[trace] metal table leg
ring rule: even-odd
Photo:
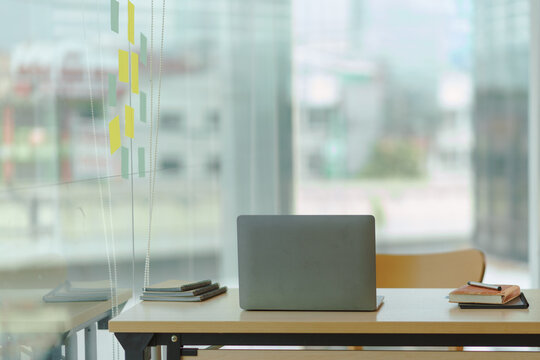
[[[77,332],[73,331],[66,337],[65,344],[65,349],[66,359],[69,360],[77,360],[78,353],[77,350]]]
[[[86,327],[84,331],[85,331],[85,360],[97,360],[97,327],[95,322]]]
[[[61,344],[58,344],[51,348],[45,358],[47,360],[61,360],[62,358]]]
[[[151,348],[151,359],[154,360],[162,360],[161,353],[161,346],[154,346],[152,347]]]

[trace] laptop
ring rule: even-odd
[[[376,297],[375,252],[375,218],[369,215],[243,215],[237,218],[239,281],[240,307],[246,310],[305,310],[376,311],[382,302],[382,297]]]

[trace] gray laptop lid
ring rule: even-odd
[[[307,215],[244,215],[237,218],[240,307],[249,310],[377,310],[375,267],[375,221],[373,216],[367,215]]]

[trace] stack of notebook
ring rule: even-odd
[[[143,288],[143,293],[140,298],[142,300],[153,301],[191,302],[203,301],[226,292],[227,288],[225,287],[220,287],[218,283],[214,283],[210,280],[205,280],[199,282],[175,286],[169,287],[151,287]]]
[[[485,309],[502,308],[528,308],[529,305],[524,295],[521,291],[519,286],[515,285],[499,285],[487,284],[472,281],[449,293],[449,301],[459,303],[460,308],[481,308]]]

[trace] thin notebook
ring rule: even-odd
[[[222,287],[200,294],[202,295],[190,296],[163,296],[163,294],[155,296],[143,295],[139,298],[142,300],[151,301],[157,301],[180,302],[198,302],[203,301],[221,294],[227,292],[227,287]]]
[[[173,291],[147,291],[149,290],[143,292],[143,296],[152,297],[183,297],[198,296],[203,294],[217,289],[220,287],[218,283],[215,283],[210,285],[198,288],[193,290],[183,291],[171,292]]]
[[[180,282],[175,282],[179,284],[175,284],[174,286],[162,286],[148,287],[143,289],[143,291],[148,292],[183,292],[196,289],[210,285],[211,285],[211,280],[205,280],[187,284],[180,284]]]

